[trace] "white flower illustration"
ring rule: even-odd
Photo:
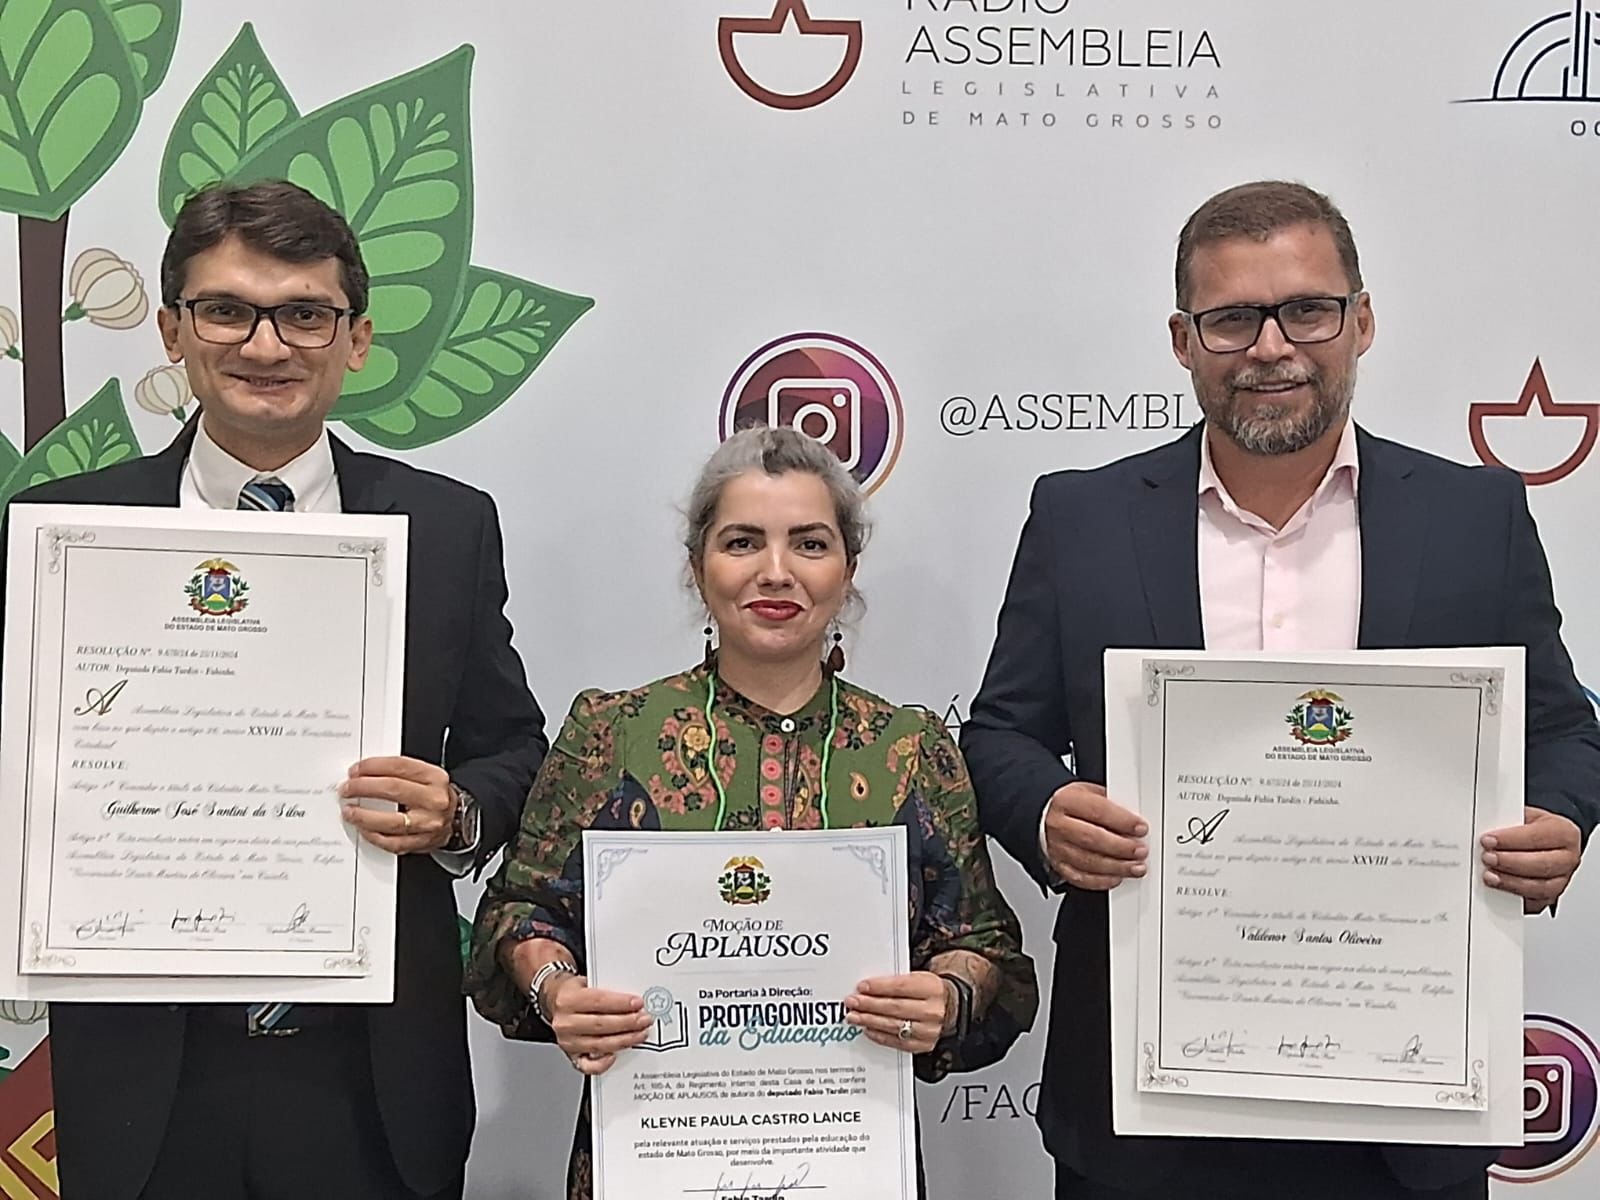
[[[18,345],[21,333],[20,322],[16,313],[10,307],[0,306],[0,355],[20,360],[21,352]]]
[[[47,1014],[47,1006],[41,1002],[29,1000],[2,1000],[0,1004],[0,1021],[22,1026],[33,1024],[43,1020]]]
[[[149,302],[141,276],[134,266],[111,251],[95,247],[79,254],[70,271],[69,284],[74,300],[63,316],[64,321],[85,318],[102,327],[121,330],[133,328],[143,321],[149,310]]]
[[[140,408],[157,415],[173,414],[180,423],[186,419],[186,407],[194,397],[185,368],[181,365],[167,364],[150,369],[134,387],[134,398]]]

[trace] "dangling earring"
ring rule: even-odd
[[[844,669],[846,660],[842,645],[842,633],[836,626],[832,635],[833,645],[826,658],[824,664],[828,671],[833,674],[838,674]]]
[[[715,648],[712,641],[713,633],[713,626],[709,622],[703,627],[704,643],[704,651],[703,662],[709,665],[712,661],[715,653]]]

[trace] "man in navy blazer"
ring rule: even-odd
[[[1057,472],[1037,481],[1002,609],[990,663],[960,740],[976,787],[983,826],[1046,888],[1059,892],[1053,1001],[1037,1118],[1057,1168],[1057,1200],[1258,1197],[1462,1200],[1485,1197],[1493,1149],[1117,1136],[1111,1130],[1107,891],[1144,874],[1146,825],[1105,791],[1103,652],[1109,647],[1313,650],[1519,644],[1527,650],[1526,824],[1484,837],[1484,882],[1522,896],[1529,913],[1555,906],[1600,815],[1600,731],[1564,648],[1546,560],[1518,476],[1502,470],[1464,467],[1358,430],[1348,418],[1358,360],[1376,329],[1349,224],[1325,196],[1295,183],[1246,183],[1213,197],[1192,216],[1179,240],[1172,347],[1190,373],[1206,420],[1173,443],[1093,470]]]
[[[163,259],[160,328],[170,359],[183,362],[202,412],[160,453],[35,487],[17,501],[260,510],[268,523],[281,511],[405,514],[409,523],[402,752],[355,763],[340,790],[353,832],[398,857],[394,1000],[375,1005],[281,1004],[268,986],[254,1004],[73,1003],[51,1005],[51,1055],[61,1189],[65,1200],[460,1200],[475,1117],[453,879],[484,867],[513,833],[548,742],[504,613],[507,591],[499,517],[491,497],[452,479],[344,446],[324,425],[350,370],[360,369],[372,344],[368,274],[345,218],[292,183],[217,184],[190,197],[178,215]],[[392,801],[395,807],[359,807],[362,798]]]

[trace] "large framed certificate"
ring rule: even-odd
[[[1494,1144],[1517,1140],[1522,1126],[1520,1051],[1521,901],[1482,884],[1480,835],[1522,821],[1522,664],[1520,650],[1359,652],[1316,660],[1113,650],[1107,657],[1108,726],[1118,729],[1107,792],[1150,823],[1148,873],[1112,895],[1114,1117],[1117,1131]]]
[[[343,823],[336,787],[359,758],[399,752],[407,525],[404,517],[234,513],[145,508],[17,505],[10,510],[0,765],[0,899],[0,995],[47,999],[227,1000],[253,998],[374,1001],[391,999],[396,864]]]
[[[843,1000],[862,978],[910,971],[904,829],[737,834],[585,832],[588,975],[591,985],[640,994],[655,1022],[646,1045],[622,1054],[592,1090],[596,1199],[816,1195],[835,1200],[912,1200],[916,1195],[914,1092],[910,1055],[874,1043],[844,1019]]]

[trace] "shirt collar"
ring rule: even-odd
[[[311,447],[275,472],[261,472],[233,457],[209,436],[202,413],[190,454],[189,466],[198,491],[207,506],[216,509],[236,509],[243,486],[257,479],[273,478],[288,486],[296,498],[296,507],[304,510],[335,481],[335,471],[329,436],[326,431]]]
[[[1309,509],[1314,508],[1324,500],[1332,488],[1348,480],[1350,495],[1358,495],[1359,459],[1354,422],[1347,418],[1333,458],[1323,478],[1305,507]],[[1228,512],[1240,515],[1236,504],[1216,472],[1210,448],[1208,432],[1203,431],[1201,438],[1201,458],[1198,482],[1198,495],[1203,498],[1208,495],[1216,496]]]
[[[718,716],[730,715],[767,733],[792,732],[806,732],[827,726],[831,718],[832,700],[832,678],[827,669],[816,692],[801,708],[787,715],[778,714],[741,694],[719,676],[715,676],[715,654],[711,661],[703,664],[691,674],[708,682],[715,678],[714,702]]]

